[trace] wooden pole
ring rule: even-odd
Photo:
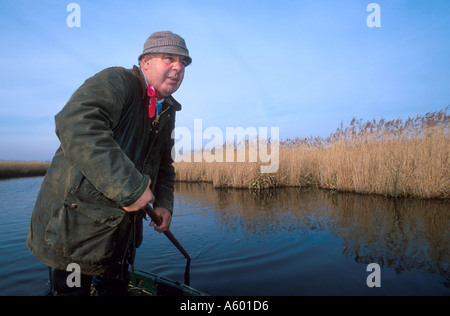
[[[171,232],[169,229],[168,231],[164,232],[166,236],[177,248],[184,256],[190,263],[191,258],[175,237]],[[162,220],[154,210],[148,203],[143,209],[155,223],[157,226],[161,225]]]

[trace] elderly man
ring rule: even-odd
[[[50,267],[51,295],[88,295],[92,281],[100,295],[126,295],[128,280],[128,266],[134,262],[135,249],[142,243],[142,229],[143,207],[150,202],[154,203],[155,211],[162,219],[161,225],[154,228],[161,233],[169,228],[173,209],[174,173],[171,151],[173,144],[171,134],[175,124],[175,114],[182,106],[171,96],[183,82],[185,69],[192,61],[184,40],[171,32],[156,32],[149,37],[139,58],[139,68],[127,69],[116,67],[106,69],[85,81],[55,118],[56,132],[61,144],[54,157],[42,184],[32,215],[27,245],[33,254]],[[81,285],[71,281],[73,271],[65,271],[72,262],[79,266]]]

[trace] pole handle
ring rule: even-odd
[[[150,205],[151,204],[147,204],[144,208],[143,210],[145,211],[148,216],[149,214],[149,216],[157,226],[161,225],[162,221],[161,217],[158,215]]]
[[[164,232],[166,236],[177,248],[184,256],[190,263],[191,258],[175,237],[171,232],[169,229],[168,231]],[[153,206],[152,208],[150,204],[147,204],[143,209],[149,216],[157,226],[161,225],[162,221],[161,217],[154,211]]]

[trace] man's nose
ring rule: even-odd
[[[185,67],[183,63],[179,61],[175,61],[174,63],[173,61],[172,68],[173,70],[182,71]]]

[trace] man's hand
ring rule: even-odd
[[[155,208],[155,212],[161,219],[161,225],[157,226],[154,227],[155,231],[160,232],[160,233],[168,231],[170,227],[172,217],[170,212],[166,209],[161,207],[157,207]],[[155,222],[152,220],[150,224],[150,226],[154,226]]]
[[[133,212],[138,211],[148,204],[149,203],[153,203],[155,200],[154,196],[150,189],[151,180],[149,180],[148,185],[145,190],[144,192],[138,200],[131,205],[126,207],[123,207],[124,210],[128,212]]]

